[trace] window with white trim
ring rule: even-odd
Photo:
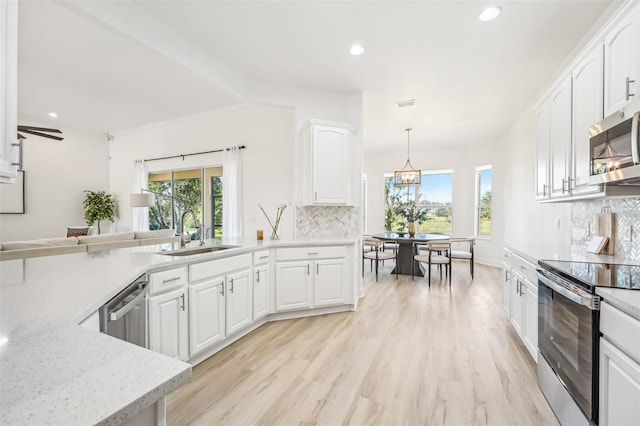
[[[476,176],[476,187],[475,230],[475,235],[479,237],[490,237],[492,234],[492,165],[486,165],[484,166],[476,167],[475,178]]]

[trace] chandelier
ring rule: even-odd
[[[408,128],[404,130],[408,131],[407,132],[407,159],[403,169],[399,171],[395,171],[394,176],[394,186],[403,186],[420,185],[421,181],[421,170],[414,169],[410,161],[409,154],[409,132],[413,129]]]

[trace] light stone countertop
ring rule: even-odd
[[[81,253],[0,262],[0,424],[50,424],[81,425],[101,423],[118,424],[150,405],[188,380],[191,374],[191,365],[161,355],[106,335],[82,328],[78,324],[97,310],[139,276],[149,271],[180,266],[196,261],[221,258],[267,248],[319,245],[354,244],[357,238],[339,239],[228,240],[219,242],[239,247],[212,253],[184,256],[168,256],[157,253],[163,249],[172,249],[171,245],[125,248],[101,252]],[[206,245],[216,244],[210,239]]]
[[[637,319],[640,320],[640,291],[636,290],[622,289],[615,289],[603,287],[596,288],[596,293],[602,297],[605,301]]]

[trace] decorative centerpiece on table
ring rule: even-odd
[[[259,202],[258,206],[261,210],[270,224],[272,231],[270,239],[275,240],[279,240],[278,230],[281,218],[286,208],[288,207],[288,203],[283,203],[278,206],[276,212],[275,219],[273,222],[260,203]]]
[[[408,225],[408,231],[410,236],[415,235],[415,222],[422,223],[426,219],[427,215],[427,209],[420,207],[413,201],[409,201],[405,202],[400,202],[395,204],[394,209],[395,213],[400,216],[403,217]]]

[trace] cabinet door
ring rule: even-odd
[[[344,259],[333,259],[331,260],[319,260],[315,262],[314,291],[314,306],[321,306],[341,304],[345,304],[345,286],[346,280],[345,273],[346,271]]]
[[[224,277],[220,277],[205,282],[189,286],[189,321],[190,355],[192,356],[202,350],[220,341],[225,338],[225,298]]]
[[[614,26],[608,32],[604,42],[604,115],[608,116],[618,111],[628,103],[640,97],[640,84],[638,66],[640,59],[640,45],[638,23],[638,6],[636,10],[626,15]]]
[[[550,165],[550,173],[551,197],[565,197],[569,195],[569,172],[572,123],[571,125],[572,108],[571,104],[572,100],[572,83],[571,78],[569,75],[559,84],[551,94],[549,104],[549,134],[551,158]]]
[[[170,357],[186,360],[188,357],[188,320],[186,310],[186,306],[185,293],[184,289],[178,289],[170,292],[149,298],[149,345],[151,350],[161,353]]]
[[[510,319],[513,326],[518,335],[522,338],[523,334],[522,326],[524,319],[524,300],[521,294],[521,288],[523,280],[522,276],[512,270],[511,290],[511,306]]]
[[[276,264],[276,281],[275,285],[276,295],[275,303],[277,311],[285,311],[311,307],[313,298],[311,269],[312,261],[299,261],[297,262],[280,262]]]
[[[598,45],[575,67],[573,73],[573,118],[571,188],[572,195],[576,194],[600,191],[600,185],[589,185],[590,165],[590,146],[588,129],[603,118],[603,82],[602,59],[602,46]]]
[[[269,313],[269,265],[263,265],[255,268],[254,273],[255,278],[254,282],[253,301],[253,317],[254,321],[264,317]]]
[[[640,425],[640,365],[607,340],[606,336],[600,338],[599,407],[599,425],[603,426],[616,425]]]
[[[226,327],[228,335],[248,325],[252,322],[252,316],[253,310],[252,297],[253,281],[251,278],[251,269],[247,269],[227,276],[226,280],[227,284],[226,301]]]
[[[18,107],[17,103],[18,75],[18,2],[10,1],[1,1],[0,6],[0,53],[0,174],[0,183],[14,183],[17,175],[17,167],[13,165],[15,148],[11,145],[17,142],[17,115]]]
[[[506,311],[510,314],[511,310],[511,270],[508,265],[503,263],[502,267],[503,271],[503,305]]]
[[[524,323],[522,328],[523,334],[523,342],[535,361],[537,362],[538,340],[538,290],[537,285],[525,278],[523,281],[521,291],[523,293],[524,301]]]
[[[536,199],[543,199],[548,198],[549,194],[549,132],[549,101],[545,100],[536,111]]]
[[[349,167],[347,155],[348,151],[348,130],[345,129],[314,125],[312,129],[312,195],[314,204],[344,204],[348,203],[349,187],[347,168]]]

